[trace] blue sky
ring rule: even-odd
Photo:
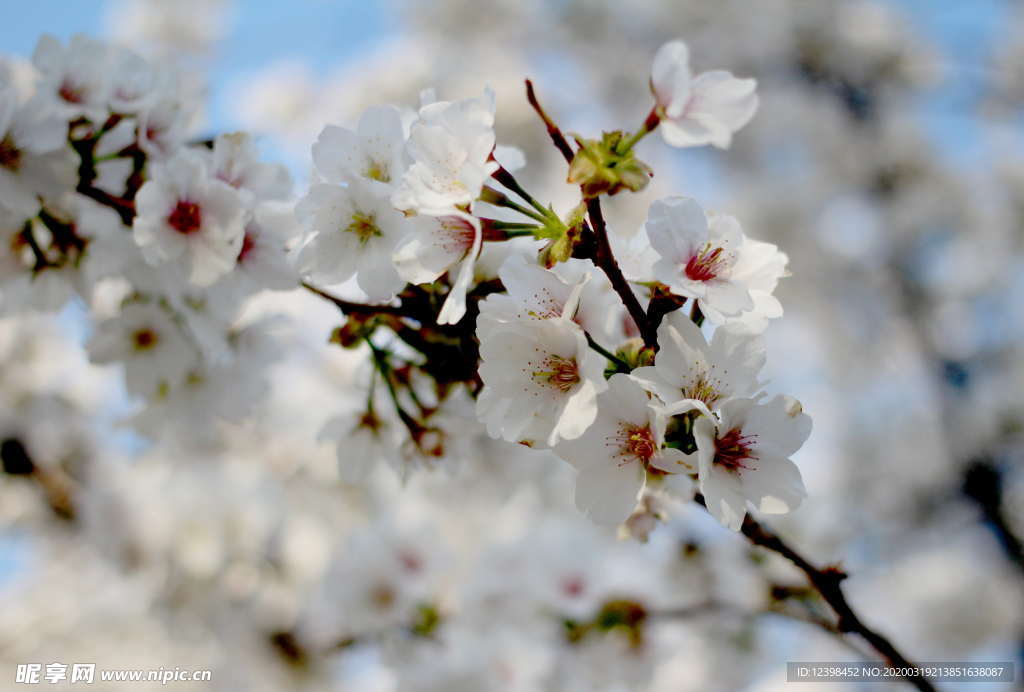
[[[301,58],[316,72],[325,72],[388,36],[395,29],[396,19],[388,10],[389,4],[354,0],[292,0],[288,2],[253,0],[236,3],[234,27],[210,60],[211,113],[213,129],[227,129],[237,124],[230,122],[223,100],[229,84],[240,77],[285,58]],[[940,48],[946,73],[944,83],[921,104],[925,125],[936,146],[955,159],[979,161],[985,159],[985,145],[969,104],[989,63],[989,52],[1003,30],[1009,0],[971,0],[967,2],[936,2],[932,0],[887,0],[905,13],[914,27]],[[50,32],[63,39],[79,31],[99,36],[105,33],[106,2],[99,0],[0,0],[4,22],[0,24],[0,52],[29,56],[40,32]]]

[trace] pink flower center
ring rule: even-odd
[[[79,104],[83,102],[84,98],[82,89],[74,85],[71,81],[65,80],[59,88],[58,95],[66,102],[74,104]]]
[[[726,267],[728,256],[722,247],[712,247],[709,243],[696,254],[689,259],[684,268],[685,275],[691,280],[705,282],[716,278]]]
[[[744,462],[748,460],[756,460],[757,458],[752,452],[752,448],[756,435],[744,435],[740,429],[734,428],[715,441],[715,454],[714,463],[721,465],[728,470],[735,471],[752,468]]]
[[[15,172],[20,167],[21,159],[21,152],[14,143],[10,136],[5,136],[0,143],[0,166]]]
[[[243,241],[237,260],[238,263],[243,262],[256,246],[252,233],[245,233],[243,237]]]
[[[190,234],[201,229],[201,210],[199,206],[193,202],[186,200],[179,200],[174,209],[168,217],[167,222],[171,227],[183,234]]]

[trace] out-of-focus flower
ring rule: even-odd
[[[197,353],[169,311],[158,304],[133,302],[126,305],[118,316],[100,323],[87,347],[92,362],[103,364],[118,362],[124,364],[126,386],[129,392],[146,397],[156,396],[183,381],[187,372],[197,363]]]
[[[181,262],[190,281],[202,286],[208,285],[231,270],[236,264],[244,240],[244,212],[243,199],[239,192],[221,180],[214,178],[202,159],[194,152],[182,151],[166,162],[153,164],[152,178],[140,189],[137,199],[137,215],[133,227],[134,237],[148,263],[155,265],[170,262]]]

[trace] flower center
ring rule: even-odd
[[[247,256],[251,253],[256,246],[252,233],[244,233],[242,244],[237,260],[238,263],[243,262]]]
[[[144,328],[136,331],[132,336],[133,342],[135,346],[136,350],[142,351],[147,350],[155,346],[158,340],[157,335],[152,329]]]
[[[4,137],[0,143],[0,167],[8,169],[12,171],[17,171],[20,166],[21,160],[21,152],[16,146],[9,135]]]
[[[619,465],[628,463],[635,460],[639,460],[645,464],[653,457],[657,450],[657,446],[655,442],[653,433],[649,425],[640,426],[623,423],[613,441],[619,448],[617,456],[623,458]]]
[[[710,406],[714,404],[721,396],[716,386],[709,381],[705,373],[700,373],[692,382],[682,387],[681,391],[683,399],[692,399],[700,401]]]
[[[361,244],[366,244],[372,237],[381,236],[382,234],[375,222],[375,217],[372,215],[367,215],[360,213],[355,213],[352,217],[351,222],[344,230],[355,234],[358,238]]]
[[[700,251],[689,259],[684,268],[685,275],[691,280],[705,282],[716,278],[727,266],[728,256],[722,247],[714,247],[708,242]]]
[[[533,372],[534,379],[552,387],[563,393],[567,393],[581,380],[575,359],[567,358],[552,354],[545,359],[542,364],[543,369]]]
[[[186,200],[179,200],[174,209],[168,217],[167,222],[173,228],[183,234],[190,234],[200,229],[202,216],[200,207],[193,202]]]
[[[380,162],[371,159],[365,173],[367,178],[385,183],[389,183],[391,179],[388,167]]]
[[[65,80],[61,85],[58,91],[58,95],[65,101],[69,103],[76,104],[82,103],[84,99],[83,94],[83,90],[75,85],[70,80]]]
[[[756,460],[751,448],[756,435],[743,435],[741,430],[734,428],[715,441],[715,454],[714,463],[721,465],[728,470],[735,471],[742,469],[749,469],[752,467],[743,462],[750,460]]]

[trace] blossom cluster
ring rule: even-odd
[[[437,462],[459,444],[454,412],[469,410],[495,439],[551,451],[578,469],[576,505],[599,524],[644,526],[651,519],[645,489],[690,497],[698,488],[709,511],[725,525],[738,530],[750,502],[764,512],[787,512],[805,496],[799,472],[789,458],[810,434],[810,420],[791,397],[766,398],[760,376],[766,350],[759,333],[783,310],[772,294],[789,261],[774,245],[748,238],[736,217],[704,210],[694,199],[675,195],[652,202],[644,228],[628,243],[605,227],[599,196],[644,189],[650,172],[632,147],[655,128],[671,146],[727,145],[758,108],[754,82],[720,70],[692,76],[685,44],[671,41],[655,58],[650,79],[655,103],[640,130],[578,140],[576,153],[565,143],[569,181],[580,184],[581,201],[562,215],[533,197],[514,175],[525,163],[517,149],[495,146],[495,94],[444,102],[425,91],[419,109],[384,106],[367,109],[354,130],[327,125],[313,147],[314,179],[304,197],[293,203],[291,178],[283,166],[261,162],[252,139],[242,132],[189,142],[190,102],[178,75],[129,51],[77,36],[66,45],[44,36],[36,50],[28,89],[6,82],[0,198],[9,237],[4,299],[13,299],[19,281],[33,293],[47,280],[59,306],[72,289],[89,302],[116,306],[96,327],[87,348],[93,362],[122,364],[127,392],[148,402],[142,415],[242,417],[258,398],[259,379],[249,374],[267,356],[259,323],[239,323],[245,301],[256,292],[304,287],[336,303],[349,319],[334,335],[341,346],[368,347],[375,372],[389,393],[394,414],[375,402],[375,377],[364,412],[330,420],[322,436],[338,439],[341,477],[361,481],[379,458],[393,458],[404,477],[412,460]],[[355,283],[366,303],[340,300],[323,289]],[[626,280],[612,247],[629,256]],[[704,319],[717,326],[708,340]]]

